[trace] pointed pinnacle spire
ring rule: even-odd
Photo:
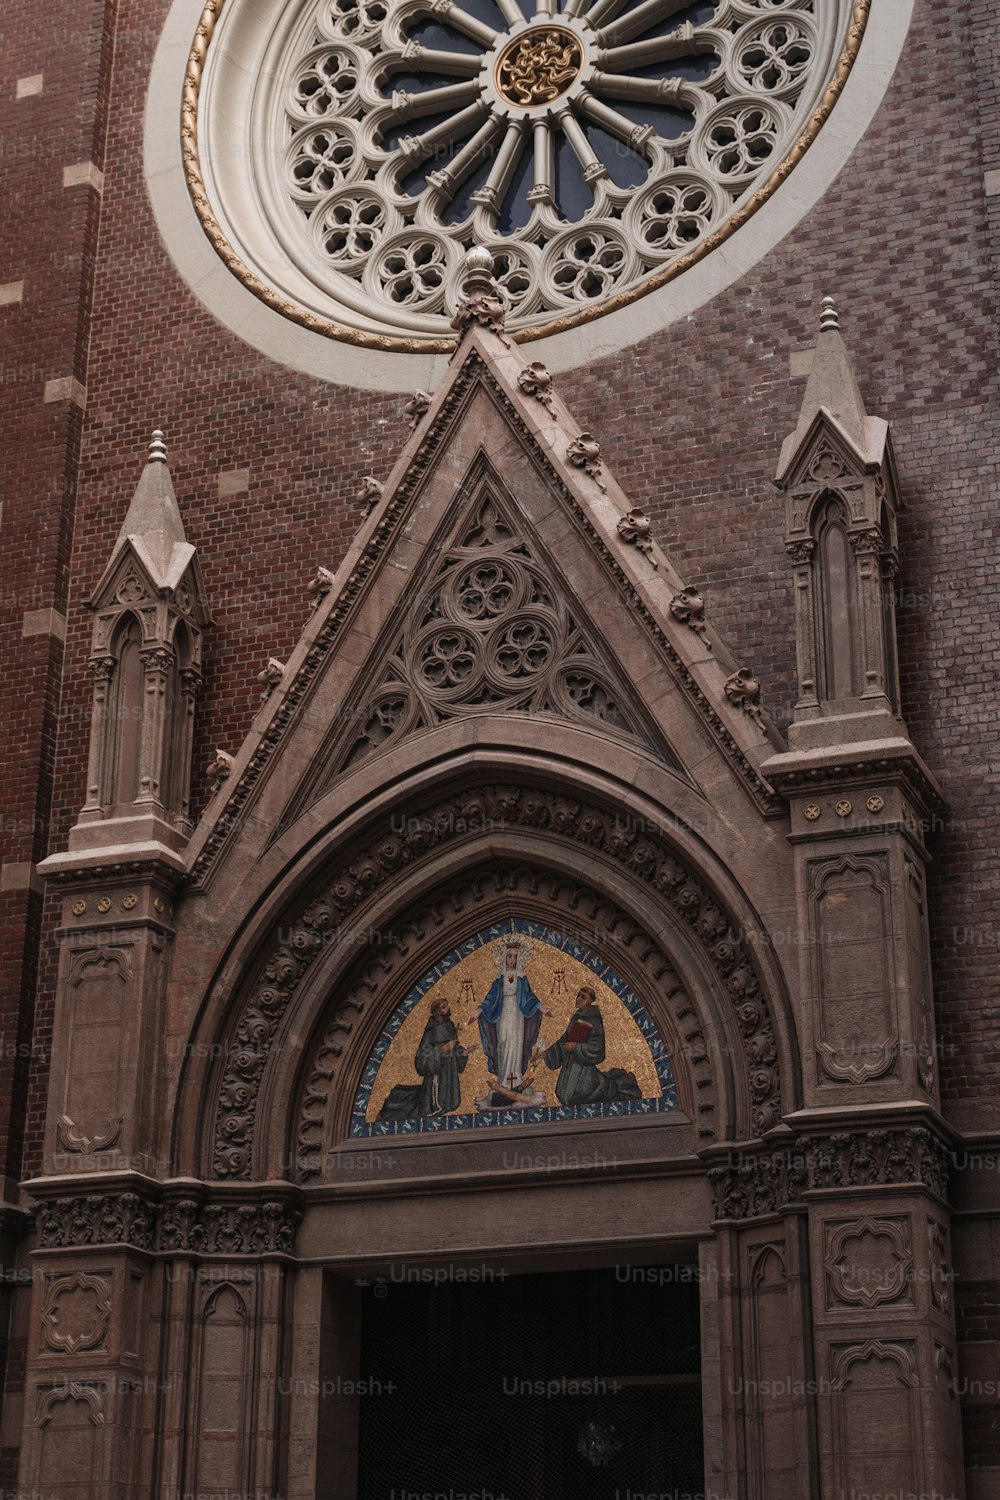
[[[887,425],[883,420],[868,415],[855,375],[851,358],[841,333],[838,313],[833,297],[826,296],[821,300],[819,336],[815,346],[807,384],[795,431],[784,441],[777,476],[779,483],[788,471],[796,453],[800,451],[817,416],[822,412],[836,423],[865,462],[879,462],[886,441]]]
[[[179,576],[194,551],[187,542],[166,457],[166,449],[163,432],[158,428],[153,432],[148,455],[115,545],[114,556],[129,539],[139,550],[158,585],[165,586]]]
[[[819,337],[816,346],[796,431],[803,433],[821,408],[833,416],[861,452],[866,451],[868,415],[855,376],[851,359],[841,334],[838,316],[833,298],[828,296],[822,299]]]

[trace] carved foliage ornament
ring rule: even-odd
[[[825,1137],[799,1136],[784,1149],[768,1153],[732,1152],[727,1163],[709,1168],[718,1219],[748,1219],[775,1212],[799,1200],[806,1189],[841,1188],[919,1182],[944,1201],[947,1196],[949,1156],[944,1142],[922,1126],[835,1134]]]
[[[681,22],[672,0],[635,7],[590,0],[555,17],[442,0],[300,0],[283,10],[269,42],[257,44],[260,83],[244,95],[227,88],[211,42],[221,17],[229,54],[237,56],[256,8],[242,0],[208,0],[188,65],[182,132],[185,164],[194,205],[217,251],[257,296],[310,328],[372,347],[435,350],[449,347],[449,318],[464,252],[478,242],[494,253],[509,323],[528,336],[586,320],[670,280],[743,224],[788,174],[822,126],[849,73],[864,31],[870,0],[712,0]],[[246,164],[262,191],[226,194],[235,245],[219,225],[213,164],[200,153],[200,119],[211,125],[216,158]],[[268,263],[290,268],[271,286],[250,270],[241,246],[272,239],[282,248]],[[318,299],[328,316],[306,309]]]
[[[257,1099],[272,1040],[294,993],[339,926],[380,887],[445,842],[453,840],[457,828],[523,828],[558,835],[593,849],[651,885],[686,923],[730,998],[741,1034],[751,1103],[751,1127],[758,1136],[778,1123],[780,1115],[778,1064],[772,1021],[749,945],[703,882],[680,864],[673,850],[655,834],[641,832],[604,810],[552,792],[501,784],[467,792],[424,809],[412,808],[401,830],[389,822],[296,918],[283,926],[284,936],[271,950],[241,1012],[225,1056],[215,1130],[214,1170],[219,1177],[250,1177]]]
[[[149,1251],[194,1251],[208,1254],[243,1255],[292,1252],[299,1211],[281,1201],[205,1204],[192,1199],[171,1200],[154,1204],[133,1193],[109,1193],[44,1200],[35,1207],[40,1249],[121,1244]]]

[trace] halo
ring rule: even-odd
[[[514,933],[498,939],[494,941],[491,947],[491,955],[498,972],[503,972],[505,967],[505,958],[507,950],[512,947],[519,949],[519,959],[518,968],[522,972],[531,961],[533,956],[533,943],[531,938]]]

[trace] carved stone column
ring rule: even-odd
[[[898,1113],[855,1122],[850,1128],[789,1136],[786,1145],[770,1150],[731,1151],[711,1168],[721,1239],[728,1244],[728,1333],[721,1342],[733,1403],[727,1424],[727,1493],[744,1499],[839,1500],[858,1493],[963,1496],[958,1398],[954,1381],[955,1343],[947,1201],[948,1148],[929,1115],[908,1118]]]
[[[64,1500],[176,1500],[191,1492],[215,1500],[239,1494],[282,1493],[283,1443],[285,1284],[298,1214],[289,1197],[220,1195],[199,1184],[158,1185],[132,1174],[89,1178],[72,1197],[58,1178],[40,1179],[31,1187],[38,1199],[38,1244],[33,1285],[20,1482],[27,1491]]]
[[[164,804],[164,767],[169,764],[169,719],[174,706],[171,702],[171,683],[176,668],[172,651],[158,646],[142,650],[140,654],[143,665],[143,711],[139,760],[139,793],[135,802],[162,808]]]
[[[63,884],[60,955],[53,1026],[51,1077],[45,1159],[46,1172],[63,1175],[80,1172],[134,1170],[155,1178],[167,1170],[164,1125],[159,1113],[162,1020],[177,873],[161,863],[150,862],[129,873],[96,869]]]
[[[195,667],[182,667],[178,673],[179,701],[175,708],[177,723],[175,732],[173,774],[175,784],[174,795],[169,799],[174,807],[175,823],[187,833],[193,826],[191,803],[191,768],[197,698],[203,685],[202,673]]]
[[[93,689],[86,800],[78,819],[83,822],[102,817],[104,813],[102,793],[107,781],[105,764],[108,730],[109,697],[116,664],[115,656],[99,655],[90,659],[89,666],[94,685]]]

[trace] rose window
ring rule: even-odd
[[[279,8],[258,86],[246,93],[245,119],[223,94],[227,57],[209,61],[198,119],[201,151],[240,158],[239,130],[253,169],[216,168],[223,233],[238,241],[251,275],[272,284],[285,278],[291,299],[331,332],[392,347],[437,347],[448,337],[463,254],[475,243],[490,248],[513,331],[586,319],[655,285],[772,190],[798,152],[839,66],[849,66],[854,0],[561,0],[479,0],[311,0]],[[248,0],[217,0],[236,55],[236,15]],[[241,216],[253,211],[253,227],[240,234]]]

